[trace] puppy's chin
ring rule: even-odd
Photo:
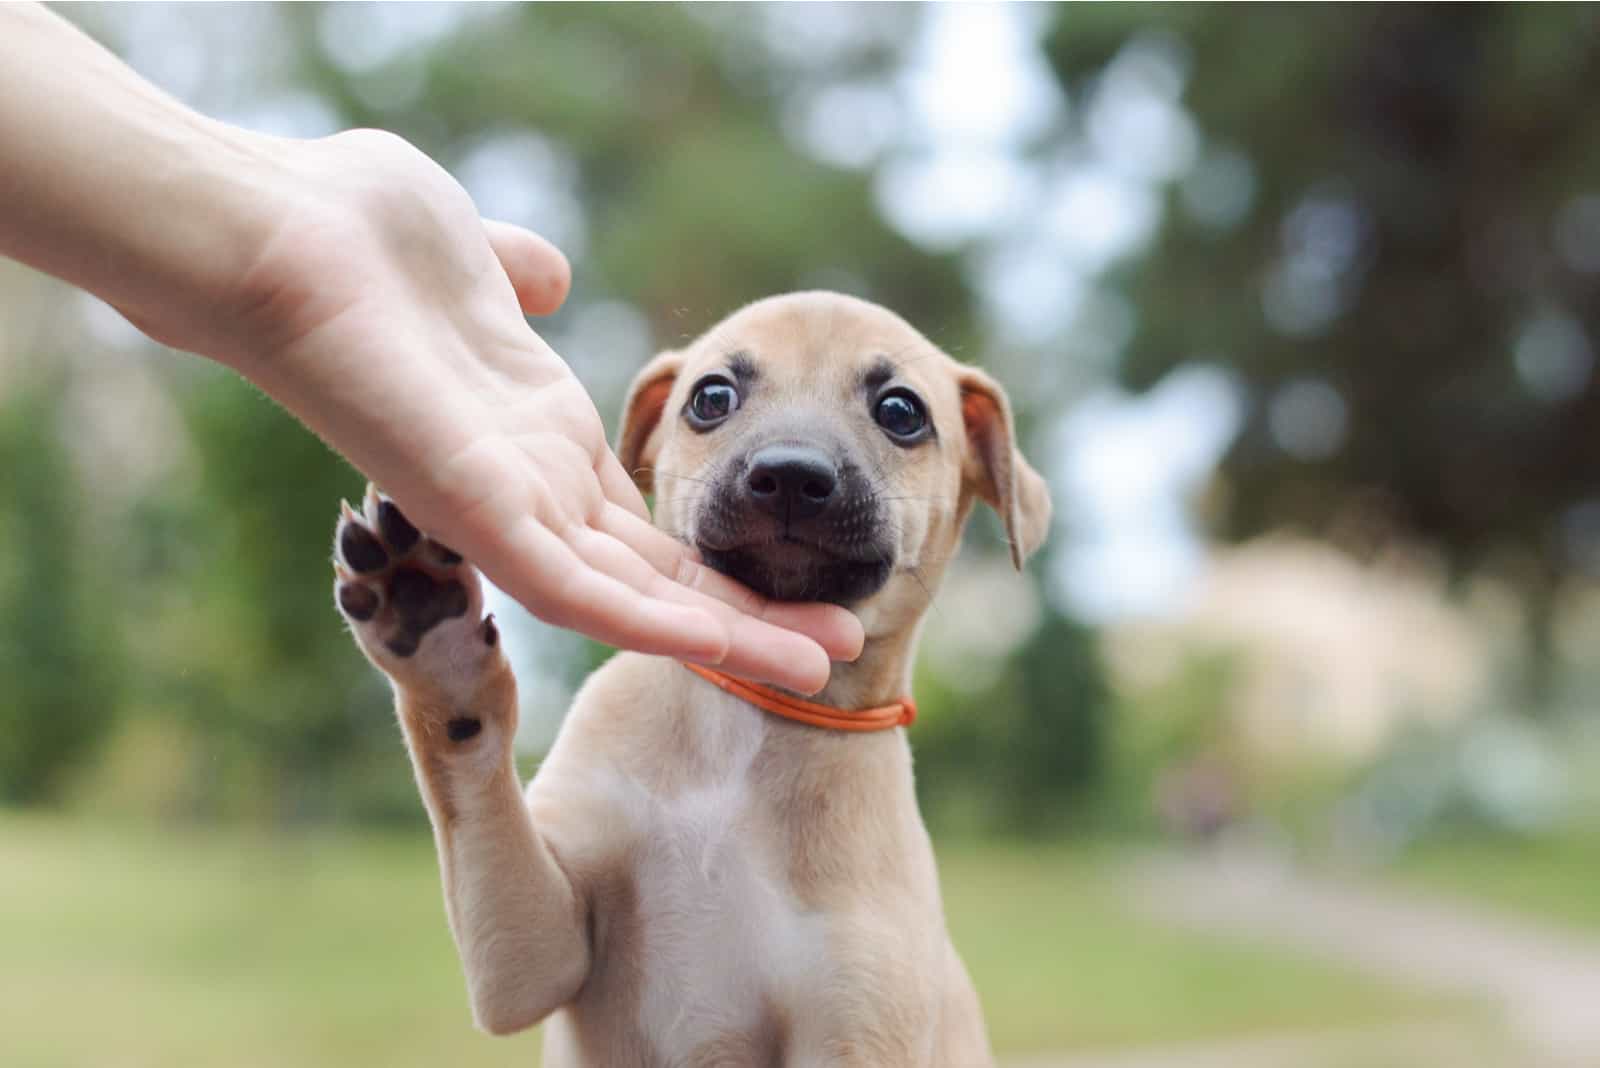
[[[819,601],[848,606],[866,599],[882,589],[890,577],[893,564],[886,559],[867,561],[846,558],[806,544],[792,541],[779,541],[727,549],[715,549],[700,545],[701,555],[708,566],[742,583],[763,596],[775,601],[794,602]]]

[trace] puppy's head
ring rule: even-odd
[[[868,302],[831,293],[802,293],[766,299],[740,310],[681,351],[663,353],[639,372],[626,405],[618,455],[644,492],[655,492],[657,524],[699,549],[708,564],[776,600],[810,600],[920,612],[955,546],[974,499],[991,503],[1004,520],[1016,565],[1039,546],[1049,525],[1050,502],[1044,482],[1016,451],[1006,395],[986,374],[953,361],[897,316]]]

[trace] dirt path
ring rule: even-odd
[[[1294,946],[1316,956],[1339,960],[1394,981],[1425,989],[1476,996],[1496,1008],[1510,1034],[1529,1050],[1507,1060],[1484,1061],[1477,1038],[1466,1038],[1477,1051],[1469,1062],[1503,1068],[1600,1067],[1600,941],[1459,904],[1321,875],[1310,876],[1255,853],[1223,852],[1208,856],[1166,855],[1148,857],[1132,865],[1128,874],[1131,894],[1153,913],[1172,922]],[[1252,1059],[1238,1043],[1209,1060],[1204,1049],[1190,1049],[1175,1060],[1158,1054],[1094,1060],[1056,1060],[1061,1068],[1208,1068],[1212,1065],[1294,1068],[1332,1063],[1312,1056],[1309,1045],[1297,1051],[1281,1046]],[[1464,1063],[1456,1056],[1444,1052],[1375,1063],[1450,1065]],[[1449,1028],[1439,1035],[1419,1032],[1421,1042],[1450,1042]],[[1272,1040],[1315,1043],[1314,1039]]]

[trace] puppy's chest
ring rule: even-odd
[[[731,721],[705,730],[695,764],[706,771],[692,781],[675,783],[670,790],[644,792],[635,805],[637,842],[632,871],[635,920],[606,953],[626,955],[639,968],[638,1028],[669,1060],[736,1035],[781,1043],[788,1011],[808,1001],[827,973],[829,917],[806,909],[790,882],[772,789],[754,769],[766,735],[765,722],[740,707]]]

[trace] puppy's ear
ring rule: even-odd
[[[1003,388],[984,372],[963,367],[958,379],[967,441],[967,453],[964,477],[972,492],[995,509],[1003,521],[1010,544],[1013,563],[1020,570],[1026,558],[1041,546],[1050,528],[1052,504],[1046,482],[1021,455],[1015,444],[1015,430],[1009,402]]]
[[[661,442],[660,428],[665,405],[684,362],[681,353],[669,350],[658,355],[642,368],[631,384],[626,402],[617,449],[618,458],[642,493],[651,493],[653,489],[653,467]]]

